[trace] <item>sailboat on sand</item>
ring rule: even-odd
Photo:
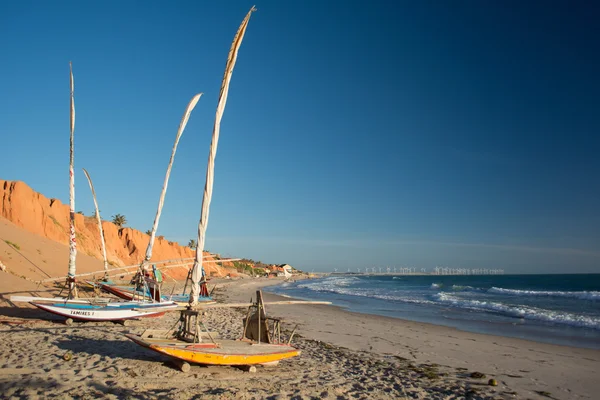
[[[11,302],[25,301],[45,311],[67,318],[67,324],[74,320],[87,321],[118,321],[143,317],[159,316],[170,310],[177,308],[177,304],[173,302],[151,301],[112,302],[108,299],[101,299],[93,298],[83,299],[79,298],[76,277],[76,258],[75,205],[74,170],[74,137],[75,117],[74,94],[74,82],[71,63],[70,66],[70,172],[70,227],[69,250],[69,262],[68,275],[66,281],[66,287],[68,294],[66,298],[44,298],[20,296],[11,296]]]
[[[200,305],[197,300],[205,275],[202,263],[202,251],[204,244],[213,186],[214,164],[219,136],[221,118],[226,104],[230,81],[239,50],[251,15],[256,8],[252,7],[242,22],[236,34],[230,50],[220,92],[209,155],[205,187],[200,220],[198,228],[198,237],[194,263],[190,276],[192,283],[188,309],[182,311],[178,328],[170,330],[147,330],[141,335],[125,335],[136,343],[151,350],[171,357],[177,361],[182,371],[187,372],[190,368],[190,363],[221,365],[251,365],[256,364],[271,365],[300,354],[300,350],[290,345],[291,336],[287,342],[282,342],[281,337],[280,320],[267,318],[261,292],[257,292],[256,302],[244,304],[224,304]],[[202,319],[204,310],[221,307],[248,307],[248,312],[244,321],[244,332],[241,340],[220,340],[214,332],[209,332]],[[276,304],[313,303],[330,304],[326,302],[283,301]]]

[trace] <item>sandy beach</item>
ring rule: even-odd
[[[515,398],[594,399],[600,386],[596,379],[600,358],[599,351],[543,344],[508,338],[468,333],[444,327],[348,312],[332,306],[318,305],[266,306],[269,316],[283,317],[286,336],[298,324],[293,344],[303,351],[300,357],[282,362],[276,367],[259,367],[255,373],[232,367],[193,366],[190,372],[184,374],[167,358],[140,347],[123,336],[127,333],[141,333],[147,328],[171,328],[176,322],[179,314],[171,313],[159,318],[135,320],[126,326],[114,323],[77,323],[68,327],[58,318],[25,304],[13,305],[3,297],[0,307],[0,389],[1,398],[216,398],[220,399],[285,398],[339,398],[502,399]],[[213,280],[216,299],[225,302],[248,301],[260,286],[281,283],[278,279]],[[238,339],[242,333],[241,319],[246,310],[225,308],[207,311],[207,325],[225,338]],[[277,300],[281,297],[265,293],[265,301]],[[73,354],[72,360],[64,361],[63,356],[67,351]],[[488,379],[497,379],[498,386],[488,386]],[[481,372],[486,378],[470,377],[473,372]]]
[[[0,193],[0,399],[253,399],[600,400],[600,183],[598,100],[600,59],[597,30],[600,8],[596,4],[469,2],[268,2],[256,6],[219,2],[37,2],[3,3],[0,29],[5,39],[0,74],[3,112]],[[186,278],[193,280],[193,308],[181,294]]]

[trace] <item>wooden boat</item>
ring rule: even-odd
[[[182,294],[160,295],[162,279],[162,273],[152,264],[152,271],[145,272],[143,276],[139,270],[131,282],[134,283],[138,282],[138,286],[128,285],[129,286],[118,285],[111,281],[96,281],[98,282],[87,281],[88,284],[123,299],[136,301],[137,300],[152,299],[155,301],[173,301],[183,306],[187,304],[189,300],[189,294],[185,294],[185,290],[187,286],[187,280]],[[205,280],[201,285],[200,293],[197,298],[197,302],[206,304],[214,302],[208,291]]]
[[[132,300],[135,298],[139,299],[144,297],[151,298],[155,297],[152,292],[152,289],[145,291],[140,290],[133,286],[121,286],[114,284],[99,282],[88,282],[88,284],[95,286],[106,292],[126,300]],[[189,294],[180,294],[166,295],[162,294],[161,299],[164,301],[172,301],[180,305],[186,305],[189,300]],[[198,298],[198,302],[207,303],[214,302],[211,296],[204,296],[200,295]]]
[[[122,299],[128,300],[132,300],[137,291],[141,298],[145,295],[140,291],[136,290],[134,286],[121,286],[114,284],[100,282],[96,282],[88,281],[87,283],[94,287],[96,287],[106,292],[114,295]]]
[[[150,303],[146,302],[117,302],[94,304],[68,301],[58,302],[46,302],[30,301],[31,304],[45,311],[74,320],[83,321],[118,321],[146,317],[155,317],[163,315],[165,312],[173,310],[179,306],[173,302]]]
[[[300,355],[301,351],[287,344],[276,344],[256,343],[238,340],[216,340],[210,343],[190,343],[182,341],[147,337],[132,335],[126,335],[129,339],[142,346],[154,351],[186,362],[209,365],[272,365],[276,362]]]
[[[160,291],[162,277],[154,265],[151,277],[149,272],[143,279],[144,284],[143,288],[130,285],[128,286],[118,285],[111,281],[96,281],[98,282],[87,281],[87,284],[99,288],[104,291],[126,300],[154,299],[156,301],[173,301],[183,306],[187,304],[189,300],[189,294],[185,294],[185,286],[182,294],[174,294],[157,296],[157,290]],[[207,289],[206,282],[202,282],[200,293],[197,298],[197,302],[206,304],[214,302]],[[139,278],[134,278],[132,282],[141,281]]]
[[[181,311],[181,317],[177,329],[165,330],[148,329],[141,335],[129,334],[125,336],[139,345],[172,358],[178,361],[181,369],[185,372],[190,369],[189,363],[213,365],[276,365],[279,361],[300,355],[301,351],[290,345],[294,332],[289,338],[287,343],[282,341],[280,319],[267,317],[261,291],[257,291],[256,302],[247,304],[218,304],[202,306],[198,309],[187,309]],[[247,316],[243,320],[244,327],[242,339],[236,340],[220,340],[217,333],[208,331],[202,319],[206,309],[228,307],[242,307],[249,306]],[[278,304],[306,303],[304,304],[318,303],[322,304],[327,302],[312,302],[294,301],[292,302],[274,302]]]

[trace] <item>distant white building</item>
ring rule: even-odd
[[[290,278],[292,275],[293,267],[287,264],[283,264],[278,266],[279,267],[283,270],[283,276],[287,277],[285,278]]]

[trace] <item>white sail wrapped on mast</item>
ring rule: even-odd
[[[88,181],[93,197],[95,209],[96,218],[98,223],[102,249],[103,255],[105,275],[106,279],[108,276],[108,263],[106,249],[104,234],[98,205],[95,190],[91,178],[89,174],[85,168],[82,169]]]
[[[200,219],[198,227],[198,232],[197,245],[195,253],[195,258],[192,273],[192,285],[189,302],[192,305],[196,305],[198,301],[198,297],[200,293],[200,282],[205,275],[202,263],[202,257],[205,240],[205,235],[208,222],[209,210],[212,194],[214,174],[214,163],[216,155],[219,137],[221,120],[226,104],[229,88],[231,78],[236,61],[239,48],[242,42],[252,12],[257,10],[253,6],[242,22],[235,36],[229,52],[223,79],[220,91],[208,160],[207,172]]]
[[[76,255],[77,251],[76,246],[75,219],[75,200],[74,167],[74,137],[75,117],[74,94],[74,80],[72,70],[72,65],[70,62],[70,165],[69,169],[70,177],[70,189],[69,193],[70,211],[69,252],[68,279],[73,280],[76,274]],[[74,287],[74,282],[69,282],[70,293]]]
[[[180,138],[188,122],[191,113],[201,97],[202,93],[195,95],[190,101],[181,120],[172,151],[161,193],[159,200],[158,207],[151,232],[149,241],[144,260],[142,264],[142,268],[149,262],[152,256],[152,250],[163,206],[169,179],[177,148]]]

